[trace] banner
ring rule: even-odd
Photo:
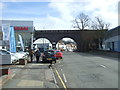
[[[22,50],[24,51],[24,47],[23,40],[21,35],[18,35],[20,42]]]
[[[2,28],[3,36],[3,40],[9,40],[10,38],[10,25],[8,24],[2,24]]]
[[[15,36],[14,31],[14,27],[10,27],[10,52],[16,52],[16,47]]]

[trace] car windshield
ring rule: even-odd
[[[48,54],[54,54],[55,52],[51,50],[47,50],[49,51],[46,51],[43,53]]]
[[[4,55],[5,54],[10,54],[10,53],[4,50],[0,50],[0,53]]]
[[[61,52],[59,51],[54,51],[57,52]]]

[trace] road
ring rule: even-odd
[[[59,73],[67,88],[118,88],[118,63],[117,59],[113,58],[104,58],[100,56],[95,56],[90,54],[80,53],[68,52],[64,52],[63,55],[63,59],[58,61],[58,63],[52,67],[57,70]]]
[[[85,53],[64,52],[63,53],[63,59],[59,60],[58,60],[56,64],[51,67],[53,68],[49,69],[48,66],[50,64],[34,63],[30,63],[24,66],[17,68],[13,68],[13,70],[12,70],[15,74],[15,76],[2,86],[4,87],[2,88],[59,88],[57,87],[62,88],[118,88],[118,60],[115,58],[103,57],[98,55],[94,55]],[[53,71],[55,76],[54,78],[51,72],[52,71]]]

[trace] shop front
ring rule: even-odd
[[[23,46],[25,51],[27,48],[31,48],[32,40],[33,37],[32,36],[33,32],[34,34],[33,21],[24,21],[20,20],[22,21],[18,20],[2,20],[2,25],[6,24],[9,25],[9,26],[14,28],[15,35],[16,49],[17,51],[21,51],[22,50],[21,46],[22,48]],[[22,46],[21,45],[22,42]]]

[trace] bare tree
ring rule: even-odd
[[[94,30],[100,30],[109,29],[110,23],[106,23],[99,17],[95,17],[95,21],[92,21],[91,28]]]
[[[91,28],[94,30],[108,30],[110,25],[109,23],[105,23],[100,17],[95,17],[95,21],[92,21]],[[100,47],[102,50],[103,46],[102,48],[103,39],[104,31],[100,31],[100,32],[95,34],[98,36],[99,40]]]
[[[84,30],[85,28],[89,26],[89,20],[90,20],[89,16],[84,14],[85,13],[80,13],[77,18],[76,17],[74,21],[73,19],[74,24],[73,27],[76,28],[80,30]]]
[[[91,21],[91,26],[89,27],[93,30],[98,30],[98,25],[93,21]]]

